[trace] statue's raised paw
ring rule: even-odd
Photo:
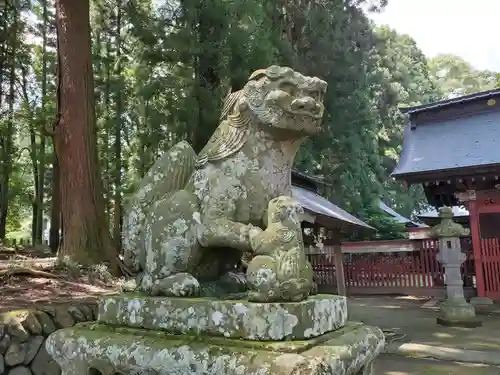
[[[155,281],[151,289],[151,295],[156,296],[181,297],[199,297],[201,288],[200,284],[196,278],[187,273],[178,273]]]
[[[261,241],[262,235],[264,232],[261,228],[253,226],[250,226],[248,233],[249,240],[251,247],[251,248],[255,253],[259,253],[259,248],[261,245]]]

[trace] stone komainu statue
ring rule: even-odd
[[[220,124],[198,156],[186,141],[178,143],[158,160],[140,183],[136,192],[127,202],[124,219],[123,242],[126,267],[139,274],[138,289],[153,295],[180,296],[196,296],[200,294],[200,282],[213,282],[227,276],[240,260],[242,253],[252,251],[252,239],[262,233],[267,221],[267,206],[272,199],[281,196],[291,196],[291,170],[296,153],[304,139],[320,131],[324,107],[322,102],[327,86],[326,82],[316,77],[307,77],[287,67],[272,66],[253,73],[242,90],[228,95],[224,104]]]

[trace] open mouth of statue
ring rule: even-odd
[[[320,113],[313,113],[307,110],[296,110],[289,108],[290,109],[286,109],[286,112],[291,115],[296,116],[301,116],[309,118],[316,120],[320,120],[321,119],[323,115],[320,111]]]

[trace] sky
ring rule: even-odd
[[[500,22],[500,0],[389,0],[389,4],[381,14],[371,14],[372,19],[379,25],[385,24],[401,33],[410,35],[416,42],[425,55],[432,58],[438,54],[453,54],[462,57],[476,68],[481,70],[485,69],[500,72],[500,48],[498,26]]]

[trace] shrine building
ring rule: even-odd
[[[409,122],[405,129],[403,146],[399,162],[391,176],[408,184],[422,184],[429,204],[437,208],[443,206],[464,206],[468,211],[476,274],[476,286],[478,296],[500,301],[500,103],[500,89],[487,91],[400,110],[409,115]]]

